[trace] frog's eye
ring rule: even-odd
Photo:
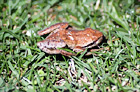
[[[60,28],[64,29],[62,28],[66,29],[69,25],[68,23],[62,23],[60,27]]]

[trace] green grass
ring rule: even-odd
[[[73,91],[79,92],[82,91],[98,91],[106,92],[110,91],[123,92],[131,92],[133,91],[138,92],[140,89],[140,2],[137,0],[1,0],[0,3],[0,91],[16,91],[14,92],[21,91],[36,92],[57,91],[59,92],[64,91],[74,92]],[[40,37],[37,33],[38,31],[50,26],[51,25],[60,22],[67,22],[78,29],[84,29],[88,27],[99,30],[106,36],[107,42],[102,44],[100,48],[108,47],[110,50],[103,50],[95,52],[89,57],[83,55],[77,56],[73,56],[70,58],[60,55],[52,55],[46,54],[38,48],[36,43],[46,38],[44,37]],[[74,63],[73,68],[69,63]]]

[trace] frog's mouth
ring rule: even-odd
[[[103,36],[101,37],[92,43],[84,47],[87,48],[91,48],[97,46],[99,45],[97,44],[100,44],[102,42],[103,38]]]

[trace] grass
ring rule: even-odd
[[[0,90],[4,92],[7,91],[25,91],[32,92],[37,91],[41,92],[48,91],[67,91],[71,92],[76,91],[96,91],[109,92],[113,91],[130,92],[134,91],[137,92],[140,90],[140,25],[140,2],[137,0],[1,0],[0,5]],[[52,55],[46,54],[38,48],[36,43],[41,40],[45,39],[45,37],[40,37],[37,33],[38,31],[50,26],[51,25],[60,22],[67,22],[78,29],[84,29],[88,27],[99,30],[106,36],[107,42],[103,44],[99,47],[104,48],[106,47],[110,49],[106,50],[103,50],[95,52],[89,57],[83,55],[77,56],[73,56],[70,58],[60,55]]]

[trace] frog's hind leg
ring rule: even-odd
[[[61,29],[65,29],[70,25],[67,23],[58,23],[56,24],[55,24],[43,30],[39,31],[38,30],[38,35],[41,35],[39,36],[46,34],[47,34],[53,31]]]
[[[98,44],[102,42],[103,38],[104,37],[100,37],[99,39],[91,44],[90,43],[87,47],[86,45],[85,48],[91,48],[97,46],[98,46]]]

